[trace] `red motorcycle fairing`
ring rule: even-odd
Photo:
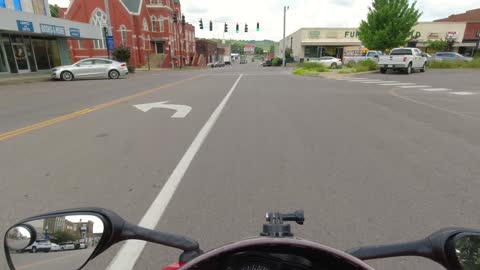
[[[253,252],[260,254],[270,254],[270,253],[300,256],[312,261],[313,269],[331,269],[354,270],[374,270],[373,268],[357,258],[350,255],[342,251],[323,245],[303,239],[289,238],[281,238],[259,237],[244,240],[233,243],[214,249],[199,256],[184,265],[174,264],[162,269],[165,270],[188,270],[192,269],[199,270],[222,270],[226,267],[225,263],[238,254]]]

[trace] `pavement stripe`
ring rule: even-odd
[[[379,85],[386,86],[394,86],[409,85],[414,85],[414,83],[389,83],[385,84],[381,84]]]
[[[474,95],[477,93],[467,92],[451,92],[448,94],[459,95]]]
[[[222,101],[215,110],[197,135],[170,176],[162,189],[150,206],[138,225],[145,228],[154,229],[157,225],[176,190],[193,159],[221,114],[227,103],[237,86],[243,75],[240,75]],[[147,242],[135,240],[130,240],[125,243],[107,268],[107,270],[129,270],[133,269]]]
[[[383,81],[379,80],[370,80],[366,81],[358,81],[361,83],[383,83]]]
[[[408,85],[406,86],[398,86],[401,88],[427,88],[431,86],[426,85]]]
[[[444,88],[427,88],[425,89],[421,89],[419,90],[428,91],[434,92],[437,91],[449,91],[452,89]]]
[[[381,84],[386,83],[400,83],[397,81],[379,81],[375,82],[371,81],[372,82],[368,81],[370,82],[361,82],[364,83],[372,84],[376,84],[383,83]]]
[[[86,114],[102,109],[137,98],[143,96],[153,93],[157,91],[171,87],[181,83],[193,80],[202,76],[199,75],[182,80],[167,84],[163,85],[159,87],[144,91],[139,93],[114,100],[92,107],[88,108],[68,114],[55,118],[28,126],[18,129],[3,133],[0,133],[0,141],[15,137],[26,133],[52,125],[63,121],[79,117]]]

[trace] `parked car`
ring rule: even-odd
[[[75,246],[73,242],[62,242],[64,243],[59,243],[59,245],[62,251],[63,250],[74,250],[75,248]]]
[[[242,59],[241,61],[240,59],[240,64],[247,64],[247,60],[246,59]]]
[[[367,51],[367,52],[364,56],[360,56],[344,57],[344,61],[342,62],[349,64],[354,64],[360,62],[358,61],[371,60],[378,62],[380,57],[384,55],[383,52],[379,51],[375,51],[371,50],[373,51]]]
[[[262,63],[263,68],[264,67],[267,67],[272,66],[272,60],[270,59],[267,60]]]
[[[51,248],[51,242],[48,240],[37,240],[31,245],[23,250],[21,251],[24,252],[29,252],[33,253],[42,252],[50,252]]]
[[[215,62],[214,66],[217,67],[225,67],[225,63],[220,61],[216,61],[218,62]]]
[[[51,243],[50,247],[51,247],[50,251],[53,252],[62,250],[61,249],[61,248],[58,244],[52,243]]]
[[[71,81],[75,79],[88,78],[104,78],[117,79],[124,75],[128,74],[128,69],[126,63],[121,63],[113,60],[97,58],[87,58],[70,65],[56,67],[51,70],[51,79],[57,79],[67,81]]]
[[[415,70],[419,70],[422,72],[426,72],[427,59],[426,54],[422,53],[419,49],[415,48],[396,48],[391,51],[389,56],[380,56],[378,64],[380,68],[381,73],[386,73],[388,69],[396,71],[400,70],[404,71],[408,74],[410,74]]]
[[[313,59],[309,61],[312,62],[317,62],[322,64],[328,67],[332,68],[336,68],[343,65],[342,60],[334,57],[324,56],[326,57],[321,57],[318,59]]]
[[[87,247],[85,243],[74,243],[75,249],[86,249]]]
[[[473,58],[464,56],[458,53],[452,52],[438,52],[434,54],[433,59],[435,61],[441,61],[445,60],[456,61],[464,61],[468,62],[473,61]]]

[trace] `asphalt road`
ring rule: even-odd
[[[295,235],[345,250],[358,245],[390,243],[420,238],[442,227],[455,226],[480,227],[480,218],[477,214],[480,167],[480,88],[480,73],[476,71],[429,71],[408,76],[400,74],[373,74],[353,76],[360,79],[291,76],[286,68],[260,68],[254,63],[219,69],[139,73],[117,81],[101,80],[35,83],[17,86],[3,86],[0,90],[0,216],[0,231],[21,218],[56,209],[90,206],[104,207],[115,211],[131,222],[139,223],[165,184],[170,185],[172,172],[183,171],[177,178],[179,183],[167,204],[154,204],[154,212],[166,205],[156,229],[187,235],[198,240],[204,250],[260,233],[265,211],[305,209],[307,220],[304,226],[293,225]],[[135,264],[135,269],[158,269],[176,260],[180,252],[148,243]],[[368,262],[377,269],[441,269],[435,264],[422,259],[397,258]],[[193,110],[184,118],[170,118],[175,111],[157,108],[144,113],[133,105],[164,101],[191,106]],[[117,245],[90,263],[86,269],[105,269],[122,246]],[[191,158],[185,163],[184,154]]]
[[[51,252],[47,253],[39,252],[34,254],[28,253],[14,253],[10,256],[15,265],[18,270],[36,270],[69,269],[77,269],[82,266],[92,253],[94,249],[86,249],[84,250],[61,251],[55,252]]]

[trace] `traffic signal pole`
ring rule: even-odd
[[[286,15],[287,9],[290,7],[284,6],[284,17],[283,34],[283,46],[282,44],[283,50],[283,65],[285,68],[286,64],[286,42],[285,38],[286,34]]]

